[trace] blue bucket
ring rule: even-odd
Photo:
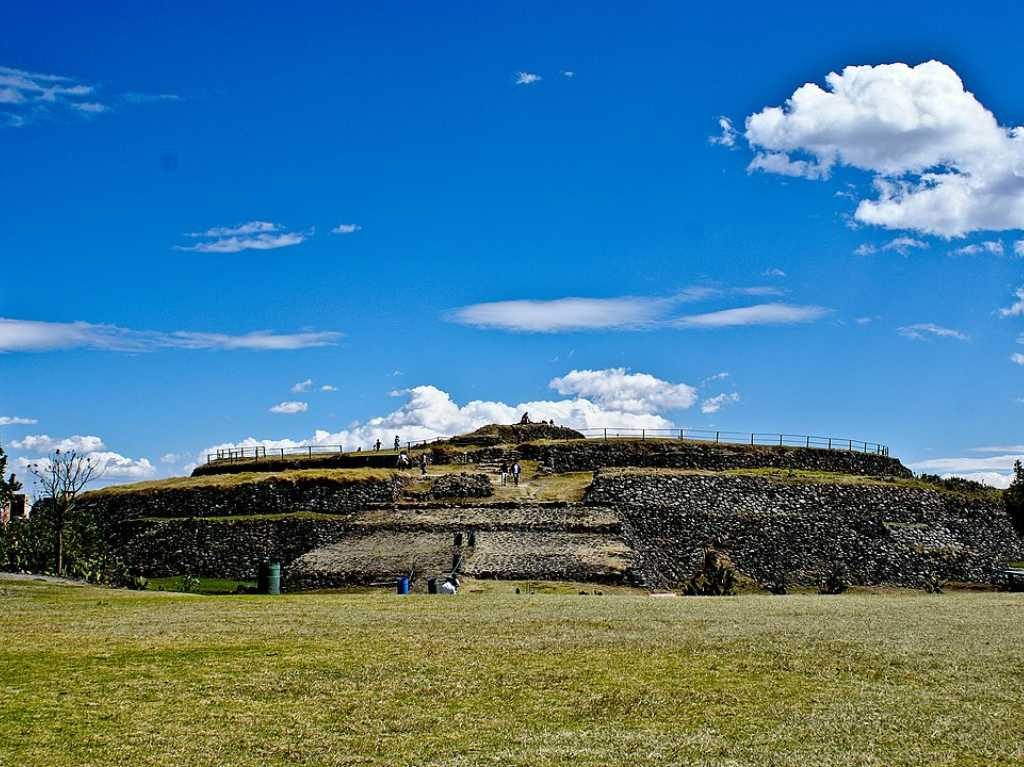
[[[408,576],[400,576],[397,581],[397,593],[401,595],[409,594],[410,588],[410,582]]]

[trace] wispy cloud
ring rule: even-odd
[[[568,79],[572,79],[576,76],[576,72],[572,70],[561,70],[560,74],[564,77]]]
[[[269,412],[277,414],[295,414],[307,412],[309,408],[308,403],[299,401],[284,401],[269,408]]]
[[[164,103],[182,101],[181,97],[177,94],[165,93],[127,92],[121,94],[121,98],[128,103],[137,104]]]
[[[335,392],[339,390],[335,385],[325,384],[320,387],[321,392]]]
[[[252,221],[235,226],[229,227],[213,227],[203,232],[187,233],[187,237],[204,240],[193,245],[176,245],[175,250],[205,253],[234,253],[246,250],[268,250],[300,244],[310,236],[311,232],[286,231],[280,224],[263,221]]]
[[[737,138],[739,134],[728,117],[722,116],[717,119],[720,132],[718,135],[712,136],[707,139],[710,143],[732,148],[736,146]]]
[[[20,417],[18,416],[0,416],[0,426],[17,425],[33,425],[37,423],[37,419]]]
[[[1011,354],[1010,359],[1013,363],[1020,365],[1024,365],[1024,354],[1019,353]]]
[[[238,335],[219,333],[184,331],[166,332],[133,330],[117,326],[77,322],[64,323],[0,318],[0,352],[46,351],[76,348],[124,352],[145,352],[163,348],[223,350],[288,350],[333,345],[341,336],[339,332],[321,331],[307,331],[287,334],[264,330]]]
[[[777,268],[769,268],[762,272],[762,276],[769,278],[782,278],[786,277],[786,272],[781,269]]]
[[[727,405],[736,403],[740,401],[740,395],[737,393],[724,393],[705,399],[701,404],[700,410],[704,414],[710,414],[718,412]]]
[[[359,231],[363,228],[359,225],[350,223],[348,224],[340,224],[332,229],[331,228],[331,233],[336,234],[351,234]]]
[[[771,286],[759,286],[728,288],[698,285],[686,288],[666,297],[626,296],[607,298],[570,297],[546,300],[523,299],[482,303],[460,307],[447,314],[445,320],[481,328],[528,332],[555,332],[614,329],[619,330],[641,330],[684,323],[685,318],[672,317],[682,304],[732,296],[755,296],[778,295],[783,291]]]
[[[65,109],[94,114],[107,109],[93,97],[95,87],[81,82],[71,77],[39,73],[8,67],[0,67],[0,110],[5,116],[8,125],[17,126],[23,125],[37,117],[52,114],[55,110]]]
[[[859,246],[855,249],[854,254],[862,256],[871,255],[878,252],[895,252],[903,256],[907,256],[912,250],[929,248],[929,244],[922,240],[909,237],[903,236],[894,238],[880,245],[865,243]]]
[[[970,244],[953,250],[950,254],[958,256],[973,256],[983,254],[987,254],[1000,256],[1004,255],[1004,247],[1002,242],[997,240],[991,240]]]
[[[812,322],[824,318],[832,311],[828,308],[811,305],[794,305],[782,303],[770,303],[729,309],[681,317],[672,322],[679,327],[698,328],[713,328],[764,325],[782,325]]]
[[[1014,296],[1018,299],[1011,306],[998,309],[998,315],[1001,317],[1007,317],[1020,316],[1024,315],[1024,285],[1014,291]]]
[[[301,393],[309,391],[313,385],[313,379],[308,378],[303,381],[294,384],[290,390],[293,393]]]
[[[524,71],[520,71],[515,74],[515,85],[529,85],[537,83],[543,79],[540,75]]]
[[[959,331],[932,323],[919,323],[911,325],[898,327],[896,332],[905,337],[914,340],[924,340],[930,338],[945,338],[963,341],[969,340],[969,336]]]

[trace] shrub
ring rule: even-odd
[[[945,586],[945,581],[940,578],[936,573],[931,573],[924,578],[923,588],[927,593],[934,594],[942,594]]]
[[[1004,504],[1014,526],[1018,533],[1024,536],[1024,466],[1018,459],[1014,464],[1014,478],[1008,488],[1003,494]]]
[[[843,562],[835,562],[825,573],[820,581],[818,590],[820,594],[831,595],[837,595],[846,591],[850,586],[847,568]]]
[[[181,577],[179,584],[179,591],[187,593],[194,593],[198,592],[200,585],[200,579],[194,575],[186,574]]]
[[[684,587],[684,594],[691,596],[729,596],[735,594],[735,582],[736,572],[731,560],[724,554],[712,548],[706,548],[704,553],[701,565]]]

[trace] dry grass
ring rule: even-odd
[[[521,765],[674,765],[900,767],[910,765],[1009,766],[1024,763],[1024,648],[1019,636],[1024,607],[1022,595],[972,593],[662,599],[639,596],[514,595],[510,583],[451,598],[370,593],[251,597],[201,597],[0,581],[0,765],[61,767],[72,765]]]
[[[359,468],[361,469],[313,469],[277,472],[245,472],[194,477],[180,477],[111,486],[89,492],[88,496],[160,491],[164,490],[218,487],[223,488],[274,480],[296,482],[327,480],[341,484],[374,480],[388,480],[396,474],[393,470]]]

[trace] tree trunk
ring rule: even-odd
[[[56,553],[57,571],[57,575],[59,576],[63,575],[63,527],[57,529],[57,549]]]

